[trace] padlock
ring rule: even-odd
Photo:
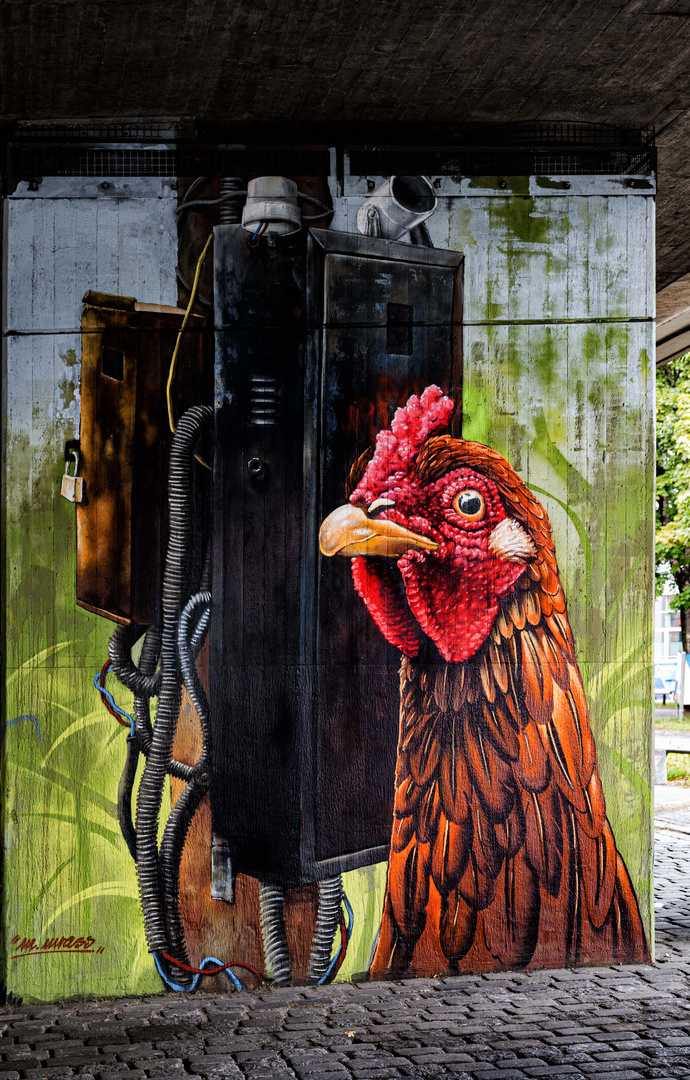
[[[61,495],[70,502],[78,503],[82,503],[84,499],[84,479],[78,475],[79,467],[79,454],[75,449],[71,449],[69,452],[74,459],[74,475],[69,474],[70,462],[66,462],[65,473],[62,478],[61,487]]]

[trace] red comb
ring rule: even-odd
[[[412,461],[427,438],[436,431],[447,426],[456,406],[437,386],[433,385],[424,390],[421,396],[411,395],[406,404],[396,411],[390,430],[382,431],[377,435],[375,451],[360,483],[350,498],[353,503],[368,498],[375,498],[407,475]]]

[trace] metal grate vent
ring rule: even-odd
[[[499,125],[430,126],[400,125],[329,125],[280,131],[275,127],[247,132],[195,130],[193,123],[139,123],[123,124],[30,125],[9,131],[5,145],[5,175],[15,178],[46,176],[233,176],[246,178],[259,175],[328,176],[333,166],[329,146],[336,150],[335,158],[341,170],[347,154],[353,175],[437,175],[650,174],[656,171],[655,131],[604,124],[533,122]]]
[[[92,146],[80,144],[69,145],[49,143],[13,142],[7,144],[7,175],[19,178],[46,176],[114,177],[195,176],[199,175],[253,177],[259,175],[315,176],[329,174],[330,156],[327,149],[272,149],[252,148],[233,150],[185,146],[153,147]]]
[[[261,426],[276,426],[279,420],[282,391],[279,381],[271,377],[254,375],[250,377],[250,398],[249,421],[252,425]]]

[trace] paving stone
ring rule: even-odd
[[[128,1080],[146,1080],[146,1073],[142,1070],[137,1069],[129,1070],[125,1073],[109,1069],[107,1070],[100,1070],[98,1074],[100,1080],[123,1080],[123,1076]]]
[[[200,992],[183,999],[169,994],[140,999],[0,1009],[0,1080],[64,1080],[76,1076],[98,1080],[210,1080],[244,1077],[248,1080],[330,1080],[349,1076],[355,1080],[425,1080],[436,1076],[461,1080],[573,1080],[597,1077],[608,1080],[690,1080],[690,817],[686,834],[663,833],[658,838],[656,886],[660,962],[655,966],[489,974],[315,988],[297,987],[220,995]]]

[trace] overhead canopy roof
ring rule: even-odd
[[[658,152],[658,283],[660,290],[690,272],[690,172],[687,149],[690,138],[690,0],[456,0],[422,4],[414,0],[204,0],[6,0],[0,7],[1,121],[47,121],[89,118],[184,117],[210,125],[306,124],[406,123],[455,125],[536,121],[581,121],[655,129]],[[675,292],[675,301],[690,307],[690,287]]]

